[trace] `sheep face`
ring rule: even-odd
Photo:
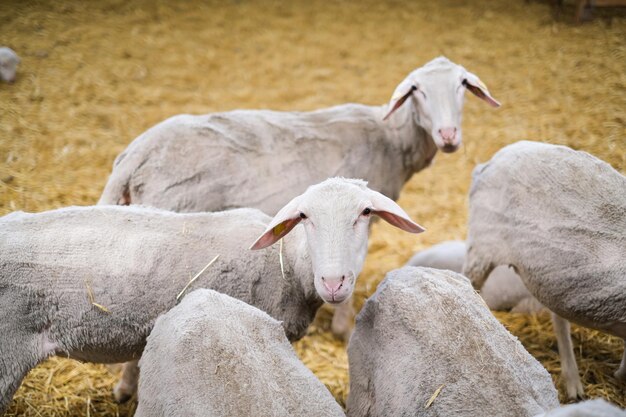
[[[308,188],[305,193],[295,198],[279,211],[264,234],[253,244],[252,249],[259,249],[266,247],[279,240],[298,224],[302,224],[305,230],[308,248],[314,272],[314,285],[317,292],[324,301],[334,304],[342,303],[350,297],[354,289],[355,281],[362,268],[367,251],[369,221],[372,215],[377,215],[395,226],[416,234],[425,230],[413,222],[403,210],[392,200],[379,193],[369,189],[364,181],[333,178]]]
[[[19,58],[15,52],[9,48],[3,46],[0,50],[0,79],[1,79],[8,83],[12,83],[15,81],[17,68],[20,62]]]
[[[469,72],[461,66],[453,63],[444,57],[440,57],[411,73],[396,89],[389,106],[390,110],[385,119],[387,118],[406,102],[411,104],[411,113],[417,124],[430,133],[437,148],[448,153],[456,151],[461,145],[462,141],[461,122],[465,91],[468,90],[494,107],[499,107],[499,103],[491,97],[487,88],[476,75]]]

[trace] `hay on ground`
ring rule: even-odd
[[[472,168],[507,144],[522,139],[539,140],[585,150],[609,162],[621,172],[626,172],[626,19],[622,9],[599,10],[594,21],[583,25],[572,24],[573,1],[566,2],[565,11],[557,17],[548,1],[497,0],[387,1],[364,0],[328,3],[322,0],[282,2],[157,2],[150,0],[82,2],[78,1],[10,1],[0,8],[0,43],[14,48],[23,59],[15,85],[0,84],[0,215],[15,210],[38,211],[74,204],[95,204],[115,158],[134,137],[161,120],[178,113],[201,113],[238,108],[313,109],[345,102],[380,104],[388,100],[398,82],[411,70],[442,53],[479,75],[503,106],[495,111],[469,95],[466,100],[463,131],[465,147],[455,154],[438,154],[432,167],[416,175],[406,186],[398,203],[429,231],[418,236],[402,233],[380,221],[373,227],[368,259],[357,286],[356,303],[359,307],[388,271],[402,265],[415,251],[444,240],[465,238],[467,217],[467,192]],[[6,416],[131,416],[135,405],[116,406],[110,393],[116,379],[104,366],[53,358],[33,370],[24,381]],[[620,340],[573,325],[576,354],[587,395],[626,406],[625,388],[612,377],[623,348]],[[346,345],[329,334],[329,309],[324,308],[304,339],[294,345],[299,355],[343,404],[348,393]],[[555,340],[547,317],[496,314],[558,381],[559,365]]]

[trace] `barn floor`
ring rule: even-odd
[[[412,177],[398,202],[429,231],[418,236],[402,233],[379,221],[373,228],[369,255],[358,285],[357,304],[361,305],[387,271],[402,265],[415,251],[444,240],[465,238],[467,215],[467,195],[472,167],[489,159],[500,147],[524,138],[565,145],[590,152],[626,173],[626,13],[618,10],[599,11],[593,22],[581,25],[572,24],[573,6],[569,1],[559,15],[547,1],[498,0],[384,1],[364,0],[333,3],[320,0],[281,2],[236,0],[228,2],[127,0],[77,1],[6,1],[0,9],[0,45],[12,46],[23,59],[15,85],[0,84],[0,215],[15,210],[40,211],[68,205],[87,205],[96,203],[115,157],[136,136],[159,121],[178,113],[198,114],[238,108],[311,109],[347,102],[383,104],[408,72],[442,53],[480,76],[503,106],[496,111],[473,97],[467,97],[463,129],[465,146],[455,154],[439,154],[432,167]],[[115,405],[110,394],[115,378],[106,367],[53,358],[32,371],[16,395],[6,416],[130,416],[136,404]],[[621,340],[574,326],[576,353],[586,393],[626,406],[626,387],[613,378],[623,347]],[[308,336],[295,345],[299,355],[343,404],[348,390],[347,361],[344,344],[329,335],[329,310],[323,309]],[[499,318],[550,371],[560,385],[556,343],[547,317],[497,313]]]

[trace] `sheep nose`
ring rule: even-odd
[[[451,127],[447,128],[439,129],[439,133],[445,145],[446,144],[453,144],[456,135],[457,129],[456,127]]]
[[[331,277],[321,277],[322,282],[325,288],[334,299],[334,296],[339,290],[342,287],[345,280],[345,275],[341,275],[343,276],[337,278]]]

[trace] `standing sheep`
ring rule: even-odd
[[[140,362],[139,401],[135,417],[184,417],[193,416],[216,417],[228,416],[233,417],[263,416],[282,417],[314,416],[319,417],[337,417],[345,415],[328,390],[298,358],[286,337],[280,323],[265,313],[243,302],[211,290],[200,289],[191,293],[177,306],[158,318],[150,335]]]
[[[21,61],[17,54],[11,48],[7,47],[0,47],[0,80],[4,81],[8,83],[12,83],[15,81],[17,69],[18,66]]]
[[[626,178],[602,161],[586,153],[560,146],[524,141],[502,148],[489,162],[475,168],[470,195],[470,215],[468,231],[468,252],[463,271],[479,289],[495,265],[508,264],[514,267],[531,293],[551,311],[568,395],[571,399],[584,394],[573,351],[568,321],[603,331],[626,340]],[[616,374],[617,378],[626,380],[626,353]]]
[[[492,271],[480,292],[481,295],[491,310],[509,310],[520,313],[535,313],[543,309],[540,303],[528,292],[520,278],[512,269],[504,265],[497,267]],[[417,253],[407,262],[407,266],[418,266],[449,270],[454,272],[461,273],[466,253],[466,245],[464,241],[445,241]]]
[[[241,110],[197,116],[185,115],[175,116],[153,127],[138,137],[116,158],[111,175],[104,189],[99,204],[142,204],[179,212],[214,211],[239,207],[253,207],[270,214],[275,214],[286,200],[300,194],[309,186],[331,176],[340,176],[366,179],[372,188],[395,200],[404,184],[414,174],[430,164],[438,148],[446,152],[454,152],[461,144],[461,116],[464,94],[467,89],[494,106],[499,106],[477,76],[441,56],[412,72],[397,87],[389,106],[374,106],[347,104],[310,112],[282,112],[263,110]]]
[[[212,288],[253,305],[282,321],[288,338],[294,340],[302,337],[324,299],[334,304],[345,300],[351,293],[367,252],[368,224],[372,215],[376,215],[409,232],[423,231],[392,200],[367,188],[361,180],[330,179],[312,187],[289,203],[272,219],[255,209],[240,209],[216,213],[173,213],[150,208],[109,206],[73,207],[36,214],[16,213],[0,218],[0,335],[0,348],[3,358],[0,362],[0,415],[29,370],[47,357],[56,354],[87,361],[107,363],[133,360],[140,356],[156,317],[173,307],[194,275],[200,271],[189,290],[200,287]],[[131,365],[117,390],[118,399],[132,394],[136,386],[136,373]],[[259,234],[254,249],[266,247],[284,237],[281,252],[278,245],[266,251],[250,252],[247,248]],[[286,236],[300,221],[304,225]]]
[[[530,417],[558,406],[557,394],[549,374],[491,314],[466,278],[454,272],[428,268],[405,267],[389,273],[358,315],[355,330],[348,347],[350,378],[350,392],[347,402],[347,414],[351,417],[403,416],[508,417]]]
[[[275,214],[287,198],[295,197],[309,186],[331,176],[340,176],[366,179],[372,188],[396,201],[404,184],[416,173],[430,165],[437,151],[453,152],[460,147],[462,140],[461,124],[464,92],[468,90],[494,107],[500,106],[476,75],[443,57],[439,57],[410,73],[397,87],[389,105],[377,106],[346,104],[310,112],[282,112],[263,110],[241,110],[197,116],[187,115],[175,116],[153,127],[138,137],[116,158],[111,175],[104,189],[99,204],[142,204],[180,212],[213,211],[239,207],[253,207],[271,215]],[[334,333],[347,338],[353,323],[350,304],[345,303],[332,326]]]

